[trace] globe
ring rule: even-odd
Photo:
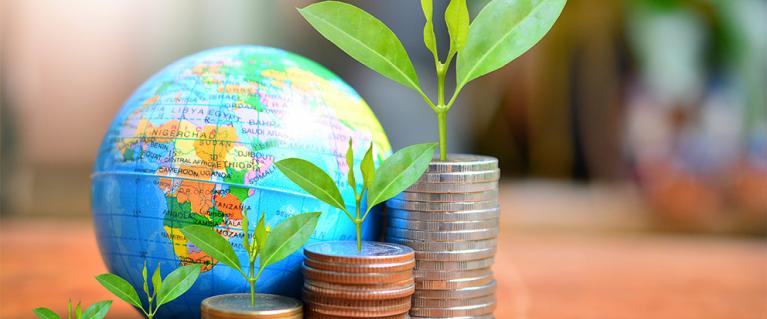
[[[99,248],[109,271],[127,279],[142,294],[141,266],[146,262],[150,271],[159,266],[163,277],[179,266],[194,263],[204,264],[203,272],[192,288],[180,298],[161,307],[155,318],[199,318],[199,304],[205,298],[214,295],[248,291],[247,284],[237,271],[217,262],[186,240],[180,229],[189,224],[207,225],[231,240],[241,261],[248,260],[241,244],[241,218],[246,212],[252,221],[264,213],[267,224],[274,225],[289,216],[306,212],[323,212],[310,242],[332,240],[353,240],[356,236],[354,226],[341,211],[310,196],[285,177],[273,164],[280,159],[298,157],[308,160],[329,172],[349,204],[354,205],[353,192],[345,177],[349,170],[345,158],[348,141],[352,137],[356,166],[372,142],[377,163],[392,152],[381,125],[363,99],[339,77],[311,60],[279,49],[256,46],[237,46],[209,50],[186,57],[166,67],[140,86],[124,104],[109,128],[100,148],[92,177],[92,211]],[[296,297],[300,296],[302,253],[298,251],[289,257],[266,268],[257,284],[257,291]],[[375,210],[364,226],[363,239],[377,239],[381,216]]]

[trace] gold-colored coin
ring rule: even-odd
[[[251,298],[250,294],[225,294],[206,298],[201,304],[201,318],[206,319],[255,319],[302,318],[303,306],[301,302],[292,298],[277,295],[265,294],[255,294],[255,307],[251,303]]]
[[[386,283],[390,283],[402,281],[412,277],[413,275],[411,270],[387,273],[355,273],[337,272],[317,269],[303,265],[303,272],[306,279],[343,284],[365,284]]]

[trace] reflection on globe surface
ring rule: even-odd
[[[95,227],[101,253],[110,271],[129,280],[140,292],[142,288],[141,267],[146,260],[151,272],[159,262],[164,276],[180,265],[191,263],[209,263],[191,290],[179,299],[162,307],[156,318],[198,318],[200,300],[213,295],[247,291],[247,284],[234,269],[219,265],[186,240],[179,229],[188,224],[209,225],[231,239],[241,260],[247,260],[241,245],[240,224],[243,212],[248,211],[252,220],[265,211],[268,223],[273,225],[290,215],[313,211],[323,212],[311,241],[355,239],[354,226],[342,212],[309,196],[274,167],[274,161],[290,157],[302,157],[329,171],[349,203],[353,204],[353,194],[344,177],[348,169],[344,157],[349,137],[353,137],[357,164],[372,141],[375,150],[374,157],[378,163],[392,152],[387,138],[372,111],[355,91],[327,69],[303,57],[277,49],[253,46],[239,46],[208,50],[179,60],[156,74],[139,88],[124,105],[109,128],[99,152],[92,179],[92,204]],[[298,252],[267,268],[258,283],[258,291],[295,296],[300,295],[302,255]],[[380,220],[374,212],[364,226],[364,239],[376,238]]]

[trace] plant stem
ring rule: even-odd
[[[355,218],[354,221],[356,232],[357,241],[357,245],[358,251],[361,251],[361,226],[367,214],[361,218],[360,217],[361,213],[360,206],[362,197],[362,193],[364,193],[364,188],[363,191],[357,198],[356,196]]]
[[[356,231],[357,237],[357,245],[358,251],[361,251],[361,222],[355,222]]]
[[[437,112],[438,123],[439,129],[439,134],[440,160],[445,161],[446,159],[446,122],[447,110]]]
[[[249,262],[249,276],[248,281],[250,286],[251,304],[254,308],[255,306],[255,286],[257,278],[254,277],[255,270],[254,269],[255,265],[255,261],[256,260],[252,259]]]

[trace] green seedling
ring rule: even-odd
[[[235,252],[228,240],[210,227],[199,225],[188,225],[181,230],[187,239],[211,257],[236,270],[243,276],[250,286],[251,304],[255,307],[255,300],[256,284],[265,268],[287,257],[302,247],[311,236],[318,222],[320,216],[320,212],[305,213],[292,216],[286,219],[272,228],[264,223],[265,213],[261,215],[251,237],[249,230],[247,212],[245,210],[242,220],[242,246],[247,251],[249,268],[247,274],[243,269]],[[258,269],[254,266],[258,258]]]
[[[110,300],[98,302],[90,306],[84,311],[82,311],[81,303],[78,302],[73,310],[71,300],[69,300],[67,306],[67,312],[66,319],[101,319],[105,317],[111,305],[112,301]],[[39,319],[61,319],[61,317],[48,308],[41,307],[33,310],[33,312]]]
[[[164,280],[161,277],[159,262],[151,278],[151,287],[152,293],[150,294],[148,271],[145,262],[142,270],[143,284],[143,290],[146,297],[146,306],[145,308],[137,292],[131,284],[126,280],[116,275],[109,273],[99,275],[95,278],[101,285],[117,297],[131,305],[140,309],[148,319],[153,318],[159,308],[163,305],[176,299],[190,289],[199,276],[201,270],[201,266],[196,264],[179,267],[166,276]]]
[[[440,158],[446,161],[446,118],[460,91],[472,80],[503,67],[530,49],[549,31],[565,6],[566,0],[491,0],[471,23],[465,0],[451,0],[444,15],[450,39],[450,46],[444,62],[439,58],[436,39],[433,29],[433,0],[421,0],[421,6],[425,15],[424,44],[433,56],[437,80],[437,97],[436,102],[429,98],[420,85],[418,76],[406,50],[398,38],[383,22],[361,9],[349,4],[335,1],[326,1],[313,4],[298,10],[305,20],[323,36],[357,61],[386,77],[417,92],[437,115],[439,132]],[[456,68],[455,88],[451,97],[446,102],[445,81],[447,72],[454,58],[456,58]]]
[[[305,191],[320,200],[344,212],[347,217],[355,224],[358,250],[361,250],[361,228],[364,221],[373,207],[395,196],[406,189],[414,183],[423,175],[432,159],[437,143],[432,143],[411,145],[400,150],[386,159],[376,171],[374,165],[372,143],[359,164],[363,180],[362,188],[358,191],[354,170],[354,159],[352,147],[352,142],[350,138],[346,158],[348,169],[347,180],[355,195],[355,215],[350,213],[337,186],[330,176],[320,168],[308,161],[297,158],[291,158],[278,161],[275,164],[282,173]],[[363,214],[361,208],[361,202],[367,192],[367,199],[366,208]]]

